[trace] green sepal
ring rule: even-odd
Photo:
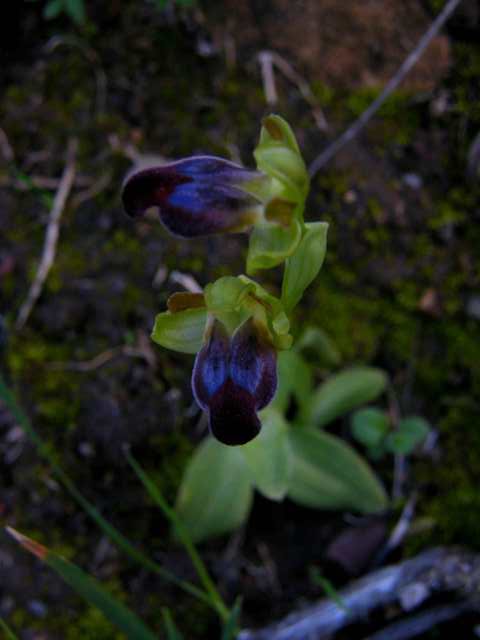
[[[282,500],[287,493],[291,469],[290,442],[288,438],[288,425],[280,414],[275,410],[268,408],[261,413],[262,428],[259,435],[255,439],[239,448],[244,457],[249,468],[253,484],[260,493],[271,500]]]
[[[194,354],[198,352],[202,347],[203,339],[207,318],[207,308],[195,308],[173,313],[168,311],[161,313],[156,316],[154,327],[151,336],[152,340],[161,346],[180,352]]]
[[[238,311],[241,307],[246,298],[255,288],[253,283],[243,281],[239,278],[234,276],[224,276],[214,282],[207,285],[204,292],[205,304],[210,312],[215,313],[222,311]]]
[[[246,300],[250,305],[251,313],[257,320],[265,325],[268,331],[270,339],[276,348],[280,350],[285,349],[289,349],[292,343],[293,339],[289,333],[290,327],[290,323],[280,300],[266,291],[263,287],[256,282],[244,275],[238,277],[244,283],[253,285],[254,289]]]
[[[280,195],[296,202],[303,202],[308,192],[309,184],[309,177],[295,137],[288,123],[279,116],[271,115],[263,120],[259,143],[254,152],[254,156],[259,170],[279,181],[283,188]]]
[[[306,230],[296,250],[286,261],[282,289],[282,300],[287,312],[291,312],[301,299],[306,288],[311,284],[318,274],[322,266],[326,254],[328,223],[323,222],[305,224]]]
[[[228,332],[232,333],[251,315],[247,302],[248,295],[255,291],[255,287],[252,283],[244,282],[237,277],[233,276],[225,276],[210,284],[205,287],[205,301],[208,311],[224,324]]]
[[[251,234],[247,256],[247,273],[252,274],[258,270],[272,268],[279,265],[289,258],[296,251],[301,239],[301,225],[299,221],[295,219],[286,227],[279,224],[265,222],[255,225]]]

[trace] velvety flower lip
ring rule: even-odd
[[[122,198],[125,210],[132,218],[141,215],[150,207],[158,206],[161,221],[170,232],[181,237],[195,237],[219,233],[243,231],[250,227],[258,219],[261,202],[248,191],[248,185],[262,180],[262,174],[249,170],[221,158],[210,156],[195,156],[161,166],[141,170],[134,173],[128,178],[123,188]]]
[[[256,413],[270,402],[276,390],[277,382],[275,349],[263,337],[255,326],[254,320],[250,318],[230,337],[225,328],[219,321],[215,320],[207,342],[197,355],[192,376],[192,388],[196,399],[201,408],[208,412],[210,429],[213,435],[221,442],[228,445],[240,445],[252,440],[259,432],[262,425]]]

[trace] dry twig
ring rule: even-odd
[[[83,361],[55,362],[49,364],[49,368],[56,369],[80,372],[84,373],[94,371],[104,366],[114,360],[120,357],[135,358],[144,360],[152,370],[156,368],[156,359],[154,350],[152,348],[150,339],[144,331],[139,331],[137,337],[136,346],[122,345],[105,350],[91,359]]]
[[[376,609],[397,602],[404,611],[411,611],[427,601],[435,593],[447,591],[456,593],[465,600],[465,609],[478,610],[480,603],[477,595],[480,591],[480,556],[461,550],[449,548],[437,548],[426,551],[411,559],[376,571],[355,582],[349,587],[339,593],[342,607],[328,598],[304,610],[292,614],[278,623],[259,630],[244,630],[238,635],[238,640],[321,640],[331,636],[339,630],[359,620],[364,620],[367,615]]]
[[[60,220],[73,185],[76,171],[76,159],[77,141],[72,139],[68,144],[66,165],[57,191],[54,199],[52,208],[50,212],[41,260],[33,282],[28,293],[26,300],[22,305],[18,314],[16,324],[16,329],[21,330],[25,324],[36,302],[40,296],[45,282],[49,272],[54,262],[58,240]]]
[[[371,636],[365,640],[408,640],[426,632],[440,624],[455,618],[472,609],[471,604],[463,602],[453,604],[434,607],[418,614],[392,624]]]
[[[14,153],[13,149],[10,144],[7,136],[4,130],[0,127],[0,150],[4,158],[8,162],[12,162],[14,159]]]
[[[274,72],[274,66],[291,82],[296,86],[304,99],[311,107],[313,116],[318,128],[322,131],[328,131],[328,126],[324,114],[308,83],[292,66],[287,60],[276,52],[266,50],[258,53],[258,58],[261,70],[264,89],[266,100],[269,105],[275,105],[278,99],[276,90]]]
[[[309,168],[311,178],[334,157],[336,153],[358,135],[391,94],[395,91],[409,72],[417,62],[431,41],[437,34],[448,19],[460,4],[461,0],[449,0],[422,37],[415,48],[406,58],[397,72],[389,81],[379,95],[351,126],[347,128],[344,133],[326,148],[313,162]]]

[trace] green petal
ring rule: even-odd
[[[193,354],[198,352],[202,348],[203,338],[207,316],[207,310],[204,308],[196,308],[182,311],[175,313],[165,312],[161,313],[156,316],[155,323],[152,334],[152,340],[161,346],[180,352]]]
[[[307,224],[305,233],[293,255],[287,259],[285,267],[282,289],[282,300],[287,311],[291,311],[298,303],[301,299],[305,290],[317,276],[320,270],[324,260],[326,252],[328,224],[324,222]]]
[[[180,487],[176,505],[176,510],[181,522],[186,528],[193,542],[198,542],[233,530],[240,526],[246,519],[250,510],[253,494],[249,471],[243,456],[237,447],[226,446],[209,437],[196,450],[188,465]]]
[[[294,253],[298,246],[301,238],[301,227],[299,221],[295,220],[287,227],[266,222],[257,224],[254,228],[251,235],[247,257],[247,273],[251,274],[260,269],[266,269],[274,267],[282,263],[290,256]]]

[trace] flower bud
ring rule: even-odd
[[[184,237],[195,237],[220,233],[245,231],[261,217],[263,208],[260,197],[269,179],[258,172],[249,170],[221,158],[210,156],[196,156],[161,166],[141,170],[134,173],[127,179],[123,189],[122,199],[126,212],[133,217],[143,214],[147,209],[154,206],[158,207],[161,221],[169,231],[176,235]]]

